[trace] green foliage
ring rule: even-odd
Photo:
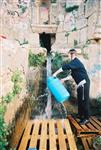
[[[7,107],[3,104],[5,103],[0,103],[0,117],[4,115],[6,108]]]
[[[73,5],[75,6],[65,7],[65,11],[69,13],[75,10],[76,12],[78,10],[78,6],[77,5]]]
[[[101,135],[97,136],[92,140],[94,148],[98,150],[100,150],[101,146],[101,136],[99,136]]]
[[[13,92],[9,92],[4,98],[3,96],[3,102],[4,100],[7,104],[8,103],[13,99],[15,95],[14,96]]]
[[[59,69],[62,65],[63,64],[68,63],[70,61],[68,60],[64,61],[63,58],[63,57],[60,53],[56,52],[54,57],[52,61],[52,71],[54,72]],[[62,78],[67,76],[69,72],[70,71],[66,71],[62,72],[62,73],[58,75],[58,77]]]
[[[6,150],[6,147],[8,143],[7,141],[7,137],[9,133],[10,130],[9,129],[7,125],[5,124],[4,119],[4,114],[6,110],[6,107],[7,103],[11,102],[11,100],[13,100],[16,94],[20,93],[21,89],[20,84],[22,81],[21,73],[17,70],[13,73],[13,74],[11,78],[11,80],[14,84],[12,92],[9,92],[6,96],[2,97],[2,101],[3,100],[1,104],[0,102],[0,150]]]
[[[16,70],[13,74],[11,78],[11,81],[15,83],[17,83],[20,82],[18,83],[22,82],[22,79],[21,74],[19,70]]]
[[[45,61],[45,57],[44,54],[39,53],[41,54],[33,54],[30,50],[29,56],[28,60],[29,58],[29,66],[36,66],[34,67],[42,66],[43,65]]]
[[[95,104],[95,108],[96,106],[97,115],[99,113],[100,116],[101,114],[101,96],[100,96],[96,99]]]
[[[17,70],[16,71],[13,75],[12,74],[11,80],[14,84],[13,88],[13,92],[12,93],[14,97],[15,95],[20,93],[22,89],[21,88],[19,83],[23,82],[22,81],[21,73]]]
[[[20,85],[22,82],[23,81],[21,75],[20,71],[16,70],[13,74],[11,78],[11,80],[14,84],[12,91],[13,92],[9,92],[6,96],[2,97],[3,101],[7,103],[11,102],[14,98],[16,94],[19,94],[20,93],[22,89],[21,89]]]
[[[94,140],[97,144],[101,144],[101,136],[97,136]]]
[[[22,14],[26,11],[27,7],[26,5],[22,4],[20,6],[19,4],[20,11],[21,9],[21,14]]]
[[[91,105],[91,109],[92,115],[96,115],[101,116],[101,95],[99,96],[95,99],[92,101]]]
[[[20,93],[22,89],[20,86],[21,82],[22,84],[23,79],[22,79],[20,71],[16,70],[14,74],[12,76],[11,80],[14,84],[13,89],[13,93],[12,93],[15,97],[15,95]]]
[[[6,145],[8,144],[7,139],[8,132],[7,127],[4,121],[4,116],[5,108],[4,104],[3,106],[1,102],[0,104],[0,150],[6,150]]]
[[[4,119],[4,114],[6,110],[6,107],[7,103],[11,102],[11,100],[13,100],[16,94],[20,93],[21,91],[20,82],[21,84],[22,80],[21,74],[17,69],[13,74],[11,78],[11,80],[14,84],[12,92],[9,92],[6,96],[2,97],[2,101],[3,100],[1,104],[0,102],[0,150],[6,150],[6,147],[8,143],[7,140],[7,135],[8,135],[10,130],[9,129],[7,125],[5,124]]]
[[[77,31],[77,28],[75,27],[71,30],[72,32]]]
[[[56,0],[51,0],[51,3],[56,3],[58,1]]]
[[[13,93],[13,95],[19,94],[20,93],[22,89],[19,84],[14,84]]]
[[[60,68],[63,62],[63,58],[61,54],[56,52],[54,57],[52,61],[52,70],[56,71],[56,70]]]

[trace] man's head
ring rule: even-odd
[[[75,49],[71,49],[70,48],[69,53],[71,60],[72,60],[76,57],[77,51]]]

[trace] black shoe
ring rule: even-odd
[[[84,125],[88,123],[89,121],[89,119],[81,119],[79,123],[81,124],[79,125]]]
[[[80,119],[81,121],[82,117],[79,116],[81,115],[76,114],[72,114],[72,117],[76,119]]]
[[[77,113],[77,118],[81,120],[83,120],[83,117],[78,114]]]

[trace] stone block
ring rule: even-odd
[[[79,32],[79,39],[80,43],[86,43],[87,39],[87,26],[86,28],[82,28]]]
[[[60,49],[60,52],[63,48],[64,49],[68,47],[67,42],[67,37],[66,37],[64,32],[59,32],[61,33],[57,33],[56,36],[56,40],[54,44],[52,46],[52,50],[59,51]]]
[[[64,30],[66,31],[70,31],[72,28],[72,23],[74,20],[74,18],[72,14],[70,13],[68,14],[66,14],[64,20]]]
[[[2,40],[2,45],[1,49],[2,51],[2,57],[1,55],[2,61],[1,66],[2,70],[1,74],[2,86],[3,87],[2,91],[2,95],[6,95],[7,93],[11,91],[12,87],[11,77],[14,71],[15,72],[17,69],[21,70],[22,74],[24,74],[24,78],[25,78],[28,68],[28,50],[25,50],[27,49],[23,47],[23,48],[14,40],[9,40],[6,39]]]
[[[81,17],[84,16],[85,12],[85,6],[84,2],[81,2],[78,9],[77,13],[77,17],[79,18],[83,18]]]
[[[32,6],[31,13],[31,24],[36,24],[37,22],[37,16],[36,13],[37,15],[36,8],[35,6],[34,6]]]
[[[88,19],[88,28],[87,26],[88,30],[87,28],[88,39],[93,39],[94,38],[94,34],[96,27],[97,17],[97,13],[95,11],[95,13],[91,15]]]
[[[78,32],[71,32],[69,36],[68,37],[67,42],[68,40],[68,44],[66,44],[70,47],[74,47],[74,43],[76,43],[73,41],[76,41],[78,45]]]
[[[40,46],[39,39],[39,34],[37,33],[33,33],[33,35],[30,31],[30,34],[27,34],[27,39],[29,43],[29,46],[35,47],[39,47]],[[33,41],[34,41],[34,42],[33,43]]]
[[[66,0],[66,6],[70,6],[77,5],[81,5],[79,4],[83,1],[81,0]]]
[[[101,59],[100,48],[99,50],[100,46],[101,45],[97,45],[99,44],[95,42],[94,44],[90,44],[86,50],[85,52],[88,54],[89,59],[87,60],[85,60],[85,65],[87,69],[89,77],[90,77],[91,84],[90,89],[90,97],[92,98],[96,98],[101,92],[101,62],[100,64],[101,60],[100,57]]]
[[[101,39],[101,12],[99,12],[97,19],[96,26],[95,26],[94,39]]]
[[[77,19],[76,22],[76,27],[78,30],[87,26],[87,19],[83,18],[79,19]]]
[[[48,12],[48,8],[44,7],[40,7],[40,24],[48,24],[49,23]]]
[[[54,4],[54,2],[51,6],[51,10],[50,14],[51,18],[51,23],[53,24],[58,23],[57,20],[58,22],[57,18],[58,14],[58,9],[57,4]]]
[[[88,17],[94,13],[98,11],[99,7],[99,1],[101,0],[87,0],[85,7],[85,17]]]

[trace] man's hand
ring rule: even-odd
[[[61,79],[61,82],[64,83],[64,82],[69,80],[73,78],[71,76],[67,76],[67,77]]]
[[[56,77],[56,74],[55,73],[51,76]]]
[[[62,82],[60,83],[64,83],[65,82],[64,79],[59,80]]]
[[[59,73],[63,72],[62,68],[58,69],[54,74],[53,72],[53,77],[56,77]]]

